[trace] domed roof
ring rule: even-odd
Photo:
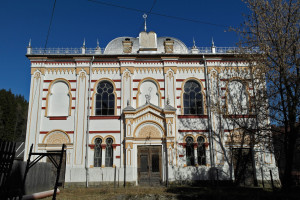
[[[129,41],[133,42],[132,48],[132,52],[137,52],[139,48],[139,43],[138,38],[130,37],[118,37],[109,42],[105,49],[103,54],[123,54],[123,41]]]
[[[165,51],[164,42],[168,40],[174,41],[173,53],[176,54],[184,54],[188,53],[188,49],[184,43],[180,40],[176,38],[170,37],[158,37],[158,53],[165,53]]]
[[[138,36],[137,38],[131,37],[118,37],[109,42],[104,51],[104,54],[136,54],[140,53],[140,39]],[[148,52],[144,50],[143,49],[143,53],[160,54],[168,53],[169,54],[186,54],[188,53],[188,49],[184,43],[178,39],[177,38],[169,37],[158,37],[157,39],[155,38],[157,48],[155,49],[151,48]],[[170,43],[172,47],[172,51],[166,52],[166,42]],[[126,48],[131,49],[127,51],[123,49]],[[141,38],[141,33],[140,36]],[[155,36],[156,38],[156,33]]]

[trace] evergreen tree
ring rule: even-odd
[[[28,103],[23,96],[19,95],[15,95],[10,91],[12,90],[7,91],[3,89],[1,90],[0,91],[0,139],[10,141],[24,141],[25,139],[27,119],[28,107]]]

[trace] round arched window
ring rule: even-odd
[[[197,155],[198,165],[206,165],[206,161],[205,146],[205,141],[204,137],[200,136],[197,139]]]
[[[195,81],[191,80],[192,81],[187,81],[184,86],[183,100],[184,108],[184,114],[191,115],[198,115],[203,114],[203,99],[201,91],[201,87],[199,83]]]
[[[102,143],[102,139],[100,138],[96,138],[94,142],[95,143],[94,152],[94,167],[101,167],[102,163],[102,149],[101,145]]]
[[[105,160],[105,166],[108,167],[112,167],[113,165],[113,148],[112,143],[113,145],[113,139],[111,138],[107,138],[106,141],[106,145]]]
[[[192,137],[187,137],[186,140],[186,156],[187,166],[193,166],[195,163],[194,154],[194,150],[193,143],[194,141]]]
[[[115,103],[114,87],[113,86],[109,81],[102,81],[98,84],[97,89],[95,107],[96,107],[95,111],[95,115],[114,115]]]

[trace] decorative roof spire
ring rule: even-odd
[[[99,48],[99,41],[97,37],[97,48]]]
[[[85,46],[85,39],[84,37],[83,46],[84,48]]]
[[[194,37],[193,38],[193,48],[196,48]]]
[[[146,22],[147,16],[146,12],[143,16],[144,20],[144,30],[146,33],[147,27]]]
[[[212,39],[212,44],[211,51],[212,53],[216,53],[216,46],[215,48],[213,37]]]
[[[166,104],[169,105],[170,105],[170,101],[169,96],[168,96]]]
[[[28,44],[28,47],[31,48],[31,37]]]

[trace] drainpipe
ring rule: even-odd
[[[255,141],[255,134],[254,136],[252,132],[251,136],[251,140],[252,140],[250,144],[251,150],[252,168],[253,168],[254,186],[258,187],[257,175],[256,170],[255,153],[253,141]],[[259,128],[258,124],[258,120],[257,115],[258,115],[257,108],[257,103],[255,97],[256,99],[256,91],[254,85],[253,69],[252,62],[250,68],[250,73],[252,85],[253,90],[254,102],[254,111],[255,117],[256,133],[259,133],[258,127]],[[263,162],[261,162],[261,169],[262,173],[261,175],[263,181]],[[262,159],[262,150],[260,153]],[[262,148],[260,144],[260,151],[261,149]]]
[[[94,55],[93,58],[91,60],[89,70],[89,77],[88,94],[88,103],[87,122],[86,139],[86,157],[85,161],[86,175],[86,187],[89,187],[89,171],[88,160],[89,144],[89,128],[90,122],[89,118],[90,118],[90,96],[91,89],[90,91],[91,83],[92,68],[92,64],[94,60]]]
[[[205,70],[204,76],[205,75],[206,94],[206,102],[207,110],[208,120],[209,138],[210,153],[210,157],[211,167],[215,167],[214,159],[213,142],[212,132],[211,119],[210,101],[210,95],[209,80],[207,66],[206,60],[204,55],[203,54],[203,58]]]
[[[169,179],[168,172],[168,154],[167,139],[167,134],[165,137],[165,160],[166,164],[165,162],[166,171],[165,169],[166,177],[165,175],[166,181],[166,187],[170,186],[169,185],[168,177]]]

